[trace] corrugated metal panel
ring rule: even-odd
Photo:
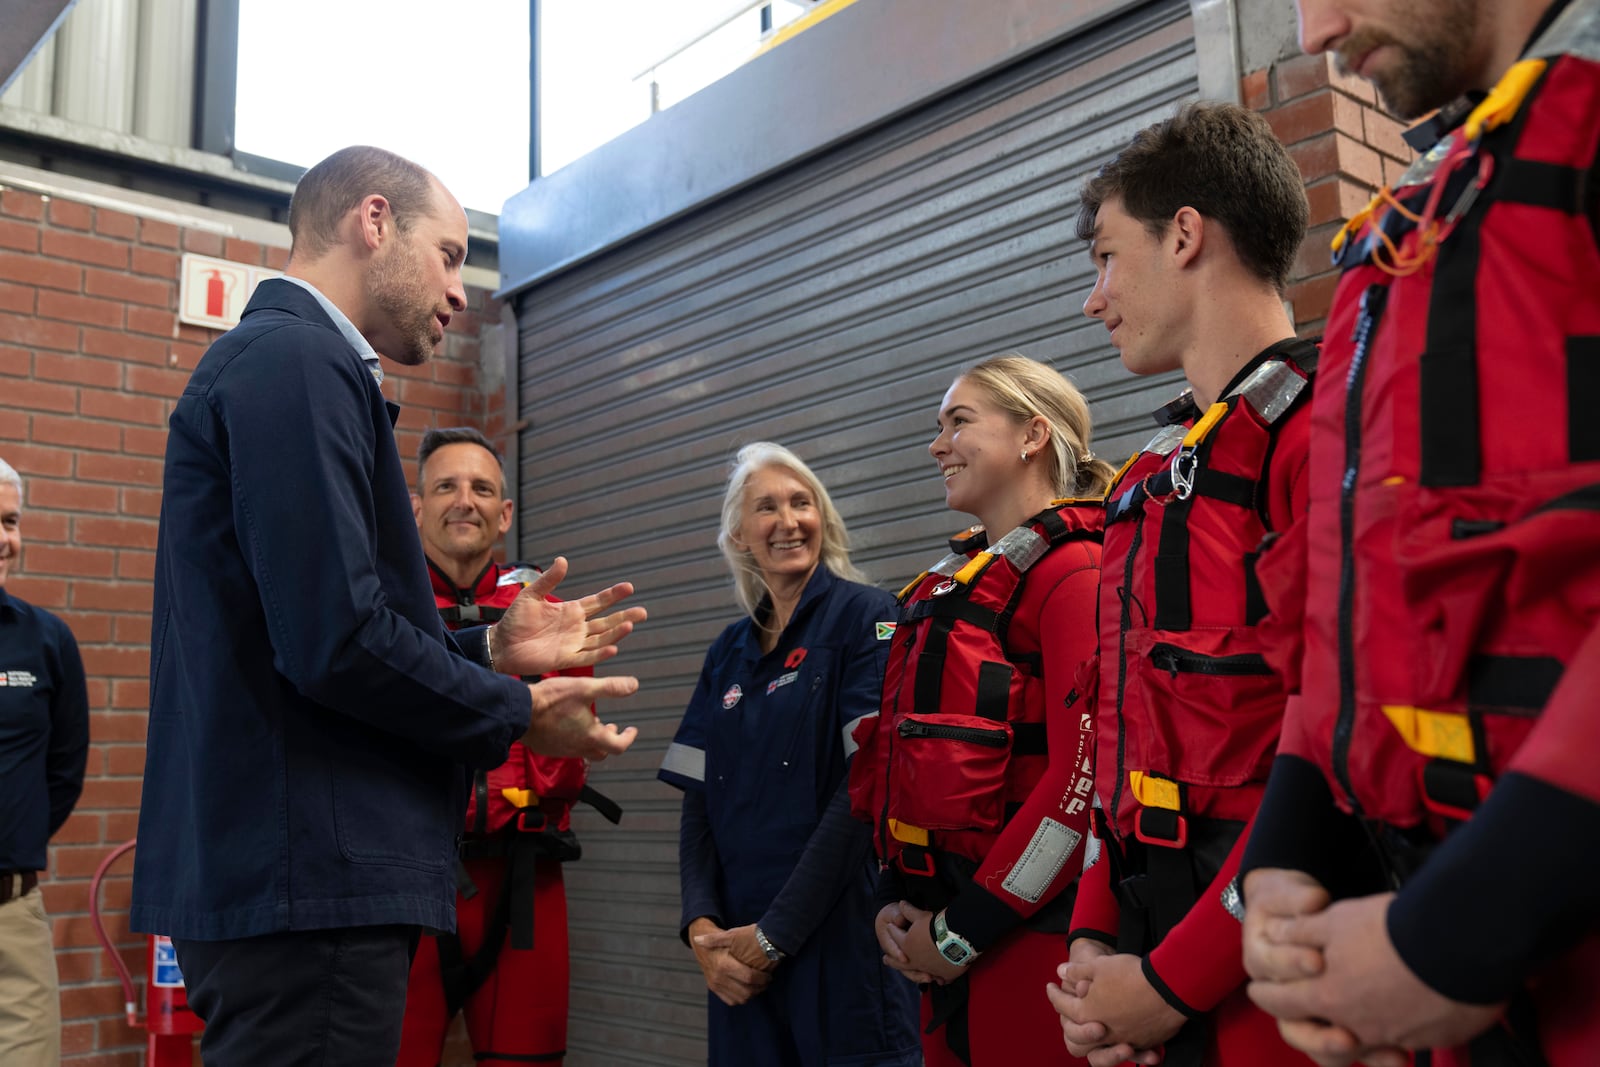
[[[1095,448],[1108,458],[1124,454],[1148,437],[1148,412],[1175,391],[1174,382],[1136,382],[1121,369],[1100,327],[1079,314],[1093,274],[1073,231],[1077,188],[1131,133],[1195,94],[1195,56],[1187,4],[1152,3],[1045,51],[524,291],[519,300],[521,413],[528,423],[520,452],[524,555],[571,555],[573,593],[626,577],[653,614],[615,667],[641,676],[642,693],[611,714],[640,726],[643,736],[630,754],[596,769],[595,783],[628,808],[620,829],[580,814],[587,858],[569,868],[573,961],[570,1065],[703,1063],[704,987],[694,960],[677,939],[676,795],[653,778],[711,639],[736,613],[715,539],[725,464],[738,444],[763,437],[784,442],[815,465],[848,518],[859,563],[882,584],[894,587],[939,553],[943,537],[965,521],[943,509],[941,485],[926,451],[939,399],[957,368],[976,357],[1014,348],[1054,363],[1090,394],[1100,431]]]
[[[58,117],[93,128],[132,134],[163,145],[189,148],[191,141],[198,0],[79,0],[50,40],[44,43],[0,100],[0,104]]]
[[[140,7],[138,60],[135,76],[133,134],[163,144],[189,146],[192,138],[197,18],[197,0],[145,0]]]
[[[81,124],[122,132],[131,132],[134,108],[133,75],[138,60],[137,5],[121,0],[80,0],[58,30],[55,102],[55,114]]]
[[[56,36],[52,37],[41,45],[4,94],[0,96],[0,105],[10,106],[43,113],[51,113],[53,109]]]

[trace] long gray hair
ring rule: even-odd
[[[748,482],[755,472],[770,467],[783,468],[804,483],[815,498],[821,519],[820,563],[838,577],[861,582],[867,581],[849,560],[849,536],[843,521],[825,488],[812,470],[790,450],[776,443],[761,441],[744,445],[735,456],[725,492],[718,545],[727,561],[734,580],[735,596],[742,610],[753,619],[760,603],[770,590],[750,552],[736,545]]]

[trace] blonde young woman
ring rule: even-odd
[[[681,724],[658,775],[684,792],[680,837],[681,933],[694,952],[708,985],[709,1067],[919,1066],[915,991],[881,964],[871,928],[877,874],[867,829],[850,818],[844,783],[855,721],[876,711],[895,610],[892,596],[865,583],[849,561],[846,529],[819,479],[797,456],[779,445],[760,441],[740,449],[729,479],[718,540],[735,579],[735,594],[744,614],[714,641]]]
[[[943,478],[947,505],[980,521],[951,541],[952,552],[905,588],[879,716],[857,734],[862,747],[851,777],[852,808],[873,823],[884,875],[875,929],[887,964],[926,989],[924,1054],[929,1067],[1069,1063],[1056,1015],[1042,992],[1060,961],[1092,803],[1092,703],[1075,690],[1078,668],[1094,654],[1103,491],[1112,469],[1091,455],[1088,403],[1066,379],[1046,365],[1016,354],[987,359],[963,371],[943,397],[931,453]]]

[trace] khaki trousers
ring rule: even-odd
[[[8,1067],[58,1067],[60,1056],[60,1016],[59,987],[50,920],[45,912],[41,891],[37,888],[0,906],[0,1063]]]

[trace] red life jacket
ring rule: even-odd
[[[1258,804],[1277,745],[1287,694],[1282,680],[1268,663],[1257,624],[1267,612],[1253,564],[1270,529],[1268,478],[1285,425],[1306,413],[1318,351],[1315,341],[1292,340],[1273,345],[1237,386],[1201,416],[1187,394],[1157,415],[1168,423],[1119,472],[1108,491],[1099,616],[1100,642],[1097,779],[1114,835],[1182,848],[1188,837],[1187,816],[1248,821]]]
[[[518,829],[527,832],[569,832],[571,806],[584,791],[587,769],[583,759],[554,757],[537,754],[517,740],[511,746],[507,761],[493,770],[476,772],[466,814],[466,832],[477,837],[493,835],[515,823]],[[460,589],[429,560],[430,577],[440,613],[449,629],[498,621],[523,588],[541,572],[532,564],[514,563],[503,567],[491,561],[469,589]],[[592,676],[591,668],[560,672],[576,676]]]
[[[1061,500],[988,547],[987,534],[978,526],[951,540],[952,553],[911,582],[900,594],[901,612],[891,646],[880,715],[865,717],[852,736],[859,747],[850,771],[852,813],[875,826],[875,844],[884,863],[900,860],[910,874],[933,874],[928,849],[981,861],[1005,824],[1044,773],[1047,763],[1044,697],[1039,656],[1017,653],[1008,647],[1007,630],[1022,593],[1028,570],[1054,546],[1075,539],[1100,540],[1103,514],[1099,500]]]
[[[1428,826],[1437,832],[1471,812],[1526,737],[1580,640],[1600,617],[1600,395],[1600,253],[1583,198],[1600,138],[1600,62],[1569,53],[1578,34],[1596,35],[1600,4],[1577,0],[1472,114],[1406,173],[1387,204],[1381,194],[1334,242],[1345,272],[1334,302],[1313,409],[1303,700],[1306,754],[1323,768],[1343,808],[1400,827]]]

